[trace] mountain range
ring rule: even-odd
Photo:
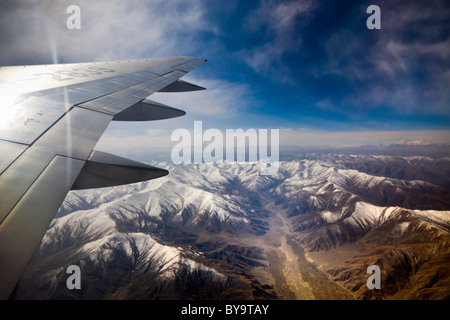
[[[16,291],[16,299],[285,299],[450,299],[450,158],[323,154],[308,154],[301,158],[281,162],[277,175],[265,176],[260,174],[265,163],[239,163],[176,165],[164,162],[149,163],[171,171],[167,177],[131,185],[70,192],[47,232],[28,267]],[[69,290],[66,285],[67,269],[72,264],[81,268],[81,290]],[[381,271],[381,289],[370,290],[366,285],[369,265],[378,265]]]

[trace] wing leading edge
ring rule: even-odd
[[[0,270],[0,299],[7,299],[13,291],[52,220],[70,190],[105,187],[154,179],[169,173],[165,170],[93,150],[95,145],[111,121],[143,121],[167,119],[184,115],[183,111],[145,99],[155,92],[183,92],[205,89],[179,79],[206,60],[187,57],[167,58],[109,62],[42,66],[0,67]]]

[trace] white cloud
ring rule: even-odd
[[[228,82],[223,80],[213,79],[205,79],[195,78],[189,75],[182,79],[206,88],[205,90],[195,92],[179,93],[156,93],[148,98],[174,107],[183,109],[189,114],[196,116],[207,117],[219,117],[229,119],[246,110],[249,100],[250,92],[247,84],[241,84]]]
[[[232,124],[235,119],[245,113],[251,95],[247,86],[216,79],[200,79],[188,76],[182,79],[204,87],[207,90],[183,93],[155,93],[147,98],[185,111],[188,115],[178,118],[158,121],[130,123],[126,122],[112,122],[98,143],[96,148],[104,151],[115,152],[122,150],[148,151],[154,149],[170,149],[177,143],[170,140],[173,130],[181,128],[192,131],[194,121],[200,120],[204,122],[205,130],[211,127],[219,127],[226,126],[233,128]]]
[[[369,146],[387,146],[400,144],[410,146],[437,144],[438,145],[450,145],[450,130],[407,130],[385,131],[346,131],[334,132],[306,129],[280,128],[279,137],[279,145],[280,149],[305,148],[339,148]],[[113,134],[105,134],[98,143],[96,149],[114,153],[163,151],[168,153],[179,141],[171,141],[171,136],[173,131],[178,128],[187,129],[193,136],[193,123],[185,119],[167,126],[167,124],[145,124],[154,129],[142,129],[134,135],[129,131],[127,135]],[[211,127],[204,124],[203,132]],[[169,120],[169,123],[175,120]],[[221,130],[225,134],[225,131]]]
[[[280,145],[284,147],[357,147],[367,145],[381,145],[404,144],[412,145],[423,144],[450,144],[450,131],[446,130],[439,131],[429,130],[415,130],[379,131],[364,131],[332,132],[313,130],[302,129],[282,128],[280,131]]]
[[[205,19],[202,1],[198,0],[183,1],[179,0],[164,1],[160,0],[144,1],[137,1],[101,0],[97,1],[83,0],[74,1],[70,0],[59,1],[47,0],[37,2],[33,1],[20,0],[0,14],[2,26],[8,36],[8,46],[2,47],[2,58],[8,60],[14,59],[15,55],[26,63],[26,58],[42,60],[49,59],[54,63],[61,61],[99,61],[177,55],[183,55],[196,49],[192,39],[200,30],[211,30],[210,22]],[[65,24],[69,16],[66,12],[67,7],[75,3],[81,8],[81,30],[69,30]]]

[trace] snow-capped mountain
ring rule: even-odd
[[[138,184],[70,193],[41,243],[17,291],[17,298],[118,298],[145,299],[186,298],[228,298],[249,299],[272,298],[315,299],[409,297],[422,298],[450,298],[448,286],[442,290],[442,284],[448,282],[450,215],[450,161],[446,158],[368,156],[310,155],[300,160],[281,162],[277,175],[265,176],[260,174],[266,164],[209,164],[176,166],[168,163],[151,163],[170,170],[170,176]],[[365,285],[367,265],[379,264],[383,272],[385,290],[369,291]],[[71,264],[80,265],[85,283],[80,291],[69,291],[65,284],[65,268]]]

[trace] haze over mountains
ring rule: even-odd
[[[450,299],[450,158],[443,158],[354,155],[312,154],[300,159],[281,162],[278,174],[273,176],[259,175],[265,164],[209,164],[176,166],[168,163],[151,163],[171,171],[167,177],[138,184],[70,193],[40,245],[17,290],[17,299],[337,299]],[[81,267],[82,290],[68,290],[66,286],[68,265],[77,265]],[[366,285],[367,267],[374,264],[380,267],[382,275],[381,290],[369,290]]]

